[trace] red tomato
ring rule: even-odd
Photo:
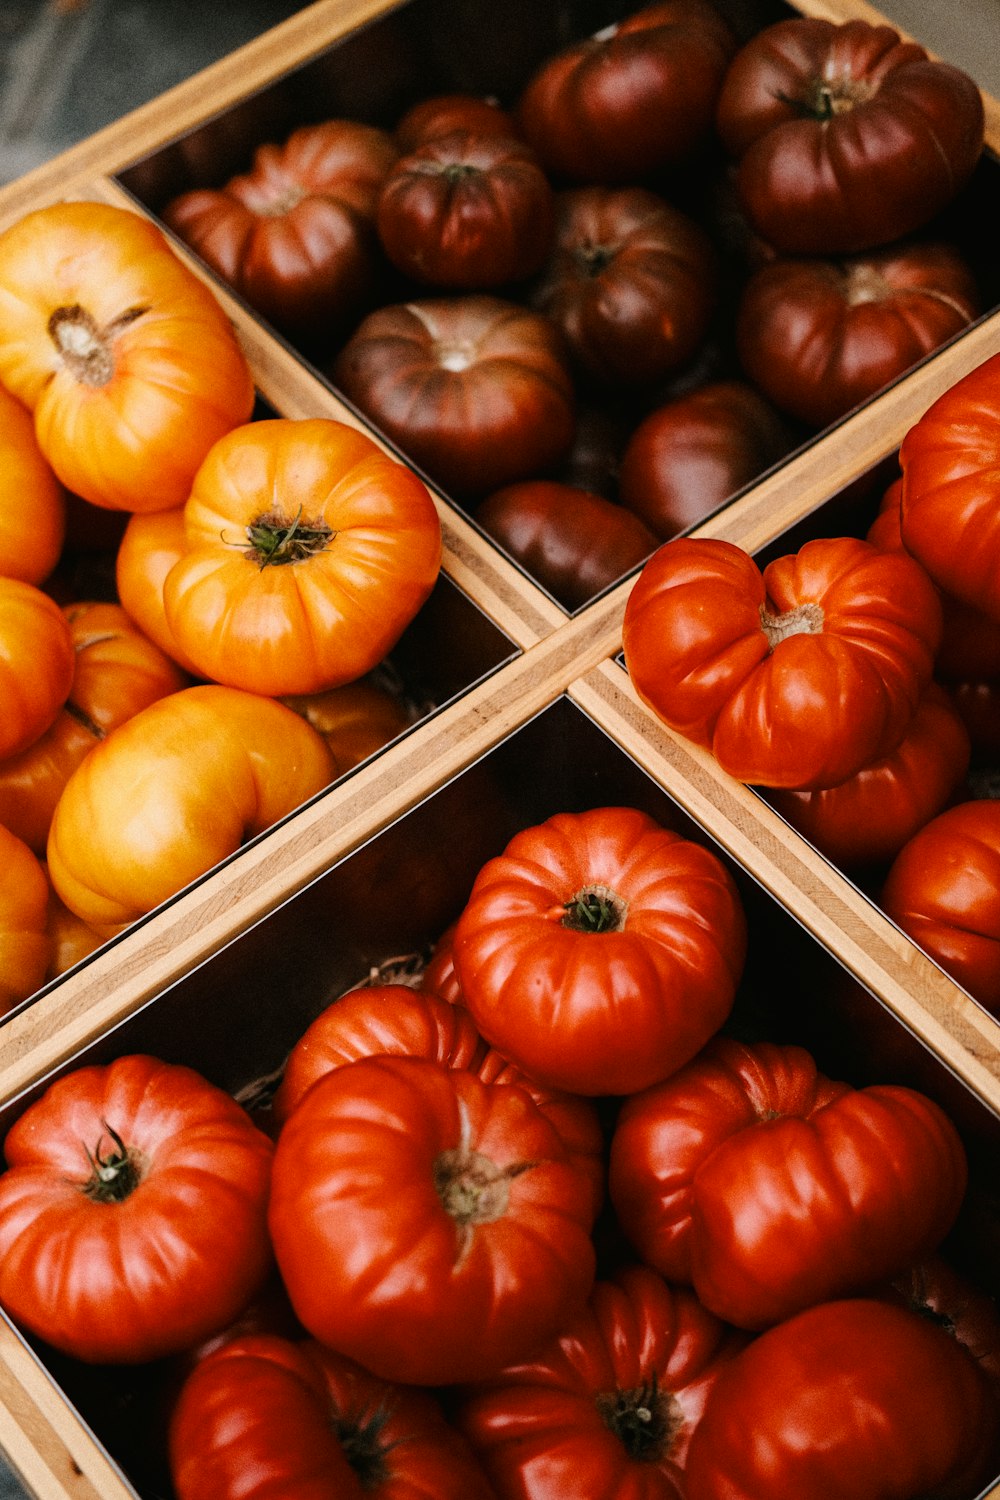
[[[483,294],[415,301],[379,310],[365,318],[336,361],[331,373],[345,395],[436,482],[460,498],[479,498],[502,485],[543,473],[567,454],[573,437],[575,396],[562,344],[555,329],[545,317],[506,300]]]
[[[905,435],[898,455],[902,469],[901,534],[906,549],[919,560],[942,589],[996,620],[1000,620],[1000,456],[1000,427],[997,394],[1000,377],[1000,355],[995,355],[974,369],[938,398]]]
[[[554,222],[553,191],[533,150],[517,137],[459,129],[451,134],[435,135],[398,161],[387,176],[378,198],[376,221],[380,242],[392,265],[419,283],[454,290],[490,289],[531,276],[541,268],[549,251]]]
[[[745,1341],[707,1312],[687,1289],[671,1287],[649,1268],[627,1265],[610,1280],[596,1283],[588,1306],[571,1319],[534,1356],[465,1394],[456,1416],[499,1495],[526,1500],[614,1500],[682,1500],[687,1449],[721,1371]]]
[[[353,1362],[312,1341],[293,1342],[280,1336],[260,1334],[238,1338],[202,1360],[187,1378],[171,1417],[169,1438],[171,1471],[178,1500],[270,1500],[278,1494],[300,1500],[360,1500],[370,1495],[385,1500],[492,1500],[492,1491],[461,1435],[447,1423],[433,1395],[383,1381]]]
[[[61,552],[66,528],[66,493],[39,449],[30,412],[0,385],[0,576],[16,578],[33,585],[41,584],[55,568]]]
[[[727,67],[738,45],[730,28],[715,9],[701,0],[663,0],[639,9],[596,35],[574,43],[542,63],[528,82],[514,111],[517,122],[549,171],[559,177],[590,184],[631,183],[688,160],[711,136],[715,108]]]
[[[271,1263],[265,1220],[272,1145],[230,1096],[190,1069],[131,1054],[108,1065],[77,1068],[56,1081],[12,1126],[4,1142],[8,1170],[0,1179],[0,1302],[14,1319],[58,1349],[87,1362],[141,1363],[181,1350],[231,1321],[262,1285]]]
[[[695,221],[651,191],[637,187],[614,189],[590,187],[567,190],[557,196],[554,248],[531,294],[532,304],[556,323],[581,369],[604,386],[649,385],[674,373],[690,362],[706,337],[717,298],[717,257],[707,233]]]
[[[38,588],[17,578],[0,575],[0,698],[4,710],[0,718],[0,762],[21,753],[36,742],[54,722],[71,691],[75,666],[74,647],[69,623],[57,604]]]
[[[694,1055],[729,1016],[747,948],[745,919],[737,887],[720,859],[708,849],[671,832],[637,809],[611,807],[560,814],[516,834],[503,852],[480,869],[454,935],[454,959],[463,998],[484,1036],[524,1071],[546,1085],[586,1095],[626,1094],[668,1075]]]
[[[517,129],[511,115],[501,107],[495,99],[461,92],[425,97],[407,110],[397,124],[394,133],[401,150],[407,154],[427,141],[457,130],[475,131],[478,135],[491,134],[505,136],[517,135]]]
[[[455,971],[453,945],[455,925],[453,922],[439,938],[421,977],[421,988],[439,996],[451,1004],[462,1004],[461,988]]]
[[[194,189],[174,199],[164,208],[163,221],[254,308],[283,331],[313,336],[352,317],[374,287],[377,243],[373,224],[378,191],[399,154],[391,136],[381,129],[347,120],[328,120],[299,127],[281,144],[267,143],[257,148],[250,172],[232,178],[221,188]]]
[[[711,749],[722,768],[742,781],[766,786],[811,789],[835,786],[899,745],[930,677],[941,630],[941,607],[936,590],[922,568],[905,554],[883,552],[867,542],[848,537],[818,538],[761,571],[746,552],[725,540],[681,538],[665,543],[643,568],[626,606],[623,637],[626,662],[636,692],[659,718],[692,741]]]
[[[980,298],[973,273],[964,258],[952,247],[941,244],[909,244],[835,260],[818,257],[773,260],[756,270],[742,290],[736,322],[737,351],[744,371],[779,410],[813,427],[824,428],[867,400],[969,324],[978,315]]]
[[[993,1476],[999,1423],[996,1399],[968,1356],[940,1328],[908,1311],[868,1300],[854,1299],[815,1306],[759,1337],[722,1371],[691,1444],[687,1468],[687,1500],[859,1500],[910,1500],[933,1495],[936,1500],[966,1500]]]
[[[595,1258],[589,1235],[593,1186],[570,1158],[556,1130],[522,1088],[487,1085],[470,1073],[414,1057],[379,1056],[339,1067],[314,1083],[287,1120],[277,1144],[269,1220],[276,1257],[296,1314],[313,1337],[361,1362],[383,1378],[418,1384],[441,1384],[482,1378],[527,1355],[585,1301],[593,1281]]]
[[[880,902],[887,915],[980,1003],[1000,1016],[1000,802],[973,799],[946,810],[921,828],[897,854],[881,892]]]
[[[699,523],[779,459],[791,448],[791,437],[774,409],[747,383],[729,380],[712,382],[657,407],[644,418],[630,436],[622,454],[619,477],[619,496],[622,504],[638,515],[662,541]]]
[[[657,538],[633,512],[603,497],[553,480],[524,480],[496,491],[475,508],[475,520],[495,540],[566,608],[577,609],[646,558],[656,548]]]
[[[968,75],[947,63],[932,61],[917,43],[903,41],[892,27],[854,19],[839,23],[816,17],[795,17],[767,27],[750,39],[732,61],[718,103],[717,130],[727,151],[738,160],[736,189],[754,229],[777,249],[799,255],[852,253],[897,240],[929,221],[969,180],[984,145],[984,113],[981,91]]]
[[[48,884],[43,867],[27,845],[0,822],[0,1016],[35,992],[47,978],[54,941],[48,929]]]
[[[995,1298],[973,1283],[941,1256],[931,1256],[908,1267],[893,1279],[885,1295],[937,1324],[965,1349],[985,1376],[1000,1390],[1000,1309]]]
[[[609,1189],[621,1226],[643,1259],[671,1279],[691,1283],[703,1304],[724,1319],[747,1329],[764,1329],[813,1304],[863,1290],[936,1249],[953,1224],[965,1191],[967,1168],[962,1140],[948,1117],[930,1098],[912,1089],[889,1085],[853,1089],[820,1076],[811,1055],[802,1048],[716,1038],[699,1058],[671,1078],[625,1102],[612,1140]]]
[[[774,807],[825,856],[845,868],[888,863],[920,828],[938,814],[958,791],[968,769],[971,753],[970,737],[963,720],[943,687],[930,683],[899,746],[887,756],[870,764],[836,787],[812,791],[774,790],[769,799]]]

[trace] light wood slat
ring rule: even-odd
[[[824,859],[819,856],[750,789],[721,771],[713,756],[666,728],[642,705],[621,665],[608,661],[571,686],[570,694],[661,786],[832,953],[943,1059],[981,1098],[1000,1114],[1000,1025],[957,986]]]
[[[41,201],[67,193],[89,179],[118,171],[275,81],[282,74],[317,55],[339,37],[392,9],[398,0],[318,0],[251,41],[10,183],[0,188],[0,225],[13,221]]]
[[[399,816],[554,700],[574,678],[605,658],[617,645],[618,614],[600,601],[583,616],[569,622],[385,752],[225,866],[141,924],[4,1024],[0,1068],[0,1101],[8,1101],[269,912],[351,850]]]

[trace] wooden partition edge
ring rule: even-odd
[[[983,1101],[1000,1114],[1000,1024],[949,978],[842,875],[751,790],[722,771],[710,754],[661,725],[640,701],[623,667],[608,660],[571,685],[569,695],[636,761],[749,873],[909,1029],[922,1039]]]

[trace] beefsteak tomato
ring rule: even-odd
[[[431,139],[459,130],[510,137],[517,135],[517,128],[511,114],[501,106],[495,98],[462,92],[430,95],[419,100],[407,110],[395,125],[394,136],[402,152],[407,154]]]

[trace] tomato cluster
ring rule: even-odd
[[[801,1045],[739,1040],[727,1028],[749,936],[739,891],[719,857],[630,807],[600,807],[523,828],[476,876],[458,918],[405,983],[383,974],[320,1009],[264,1089],[248,1090],[245,1108],[191,1068],[135,1053],[63,1073],[8,1130],[0,1189],[0,1304],[31,1334],[80,1363],[155,1367],[162,1443],[178,1500],[423,1493],[451,1500],[623,1500],[637,1488],[656,1500],[829,1496],[831,1500],[967,1499],[1000,1463],[1000,1319],[991,1300],[938,1255],[966,1195],[966,1151],[953,1121],[928,1095],[901,1085],[833,1082]]]
[[[333,420],[252,419],[255,394],[247,360],[218,301],[150,221],[100,203],[73,202],[33,211],[0,234],[0,486],[0,826],[6,857],[0,928],[5,956],[0,1008],[4,1011],[317,793],[409,723],[408,708],[371,678],[430,592],[438,576],[441,546],[438,512],[423,482],[366,436]],[[115,576],[62,565],[96,546]]]
[[[502,101],[466,92],[424,97],[378,129],[341,118],[300,125],[285,141],[259,145],[250,168],[220,186],[194,187],[156,206],[166,223],[314,362],[371,421],[566,607],[575,609],[647,557],[657,543],[698,522],[813,432],[843,416],[966,326],[981,310],[979,275],[938,218],[969,183],[983,148],[983,104],[976,84],[884,25],[801,18],[776,23],[744,40],[709,0],[656,0],[535,62],[518,89]],[[594,409],[613,416],[599,467],[581,462]]]

